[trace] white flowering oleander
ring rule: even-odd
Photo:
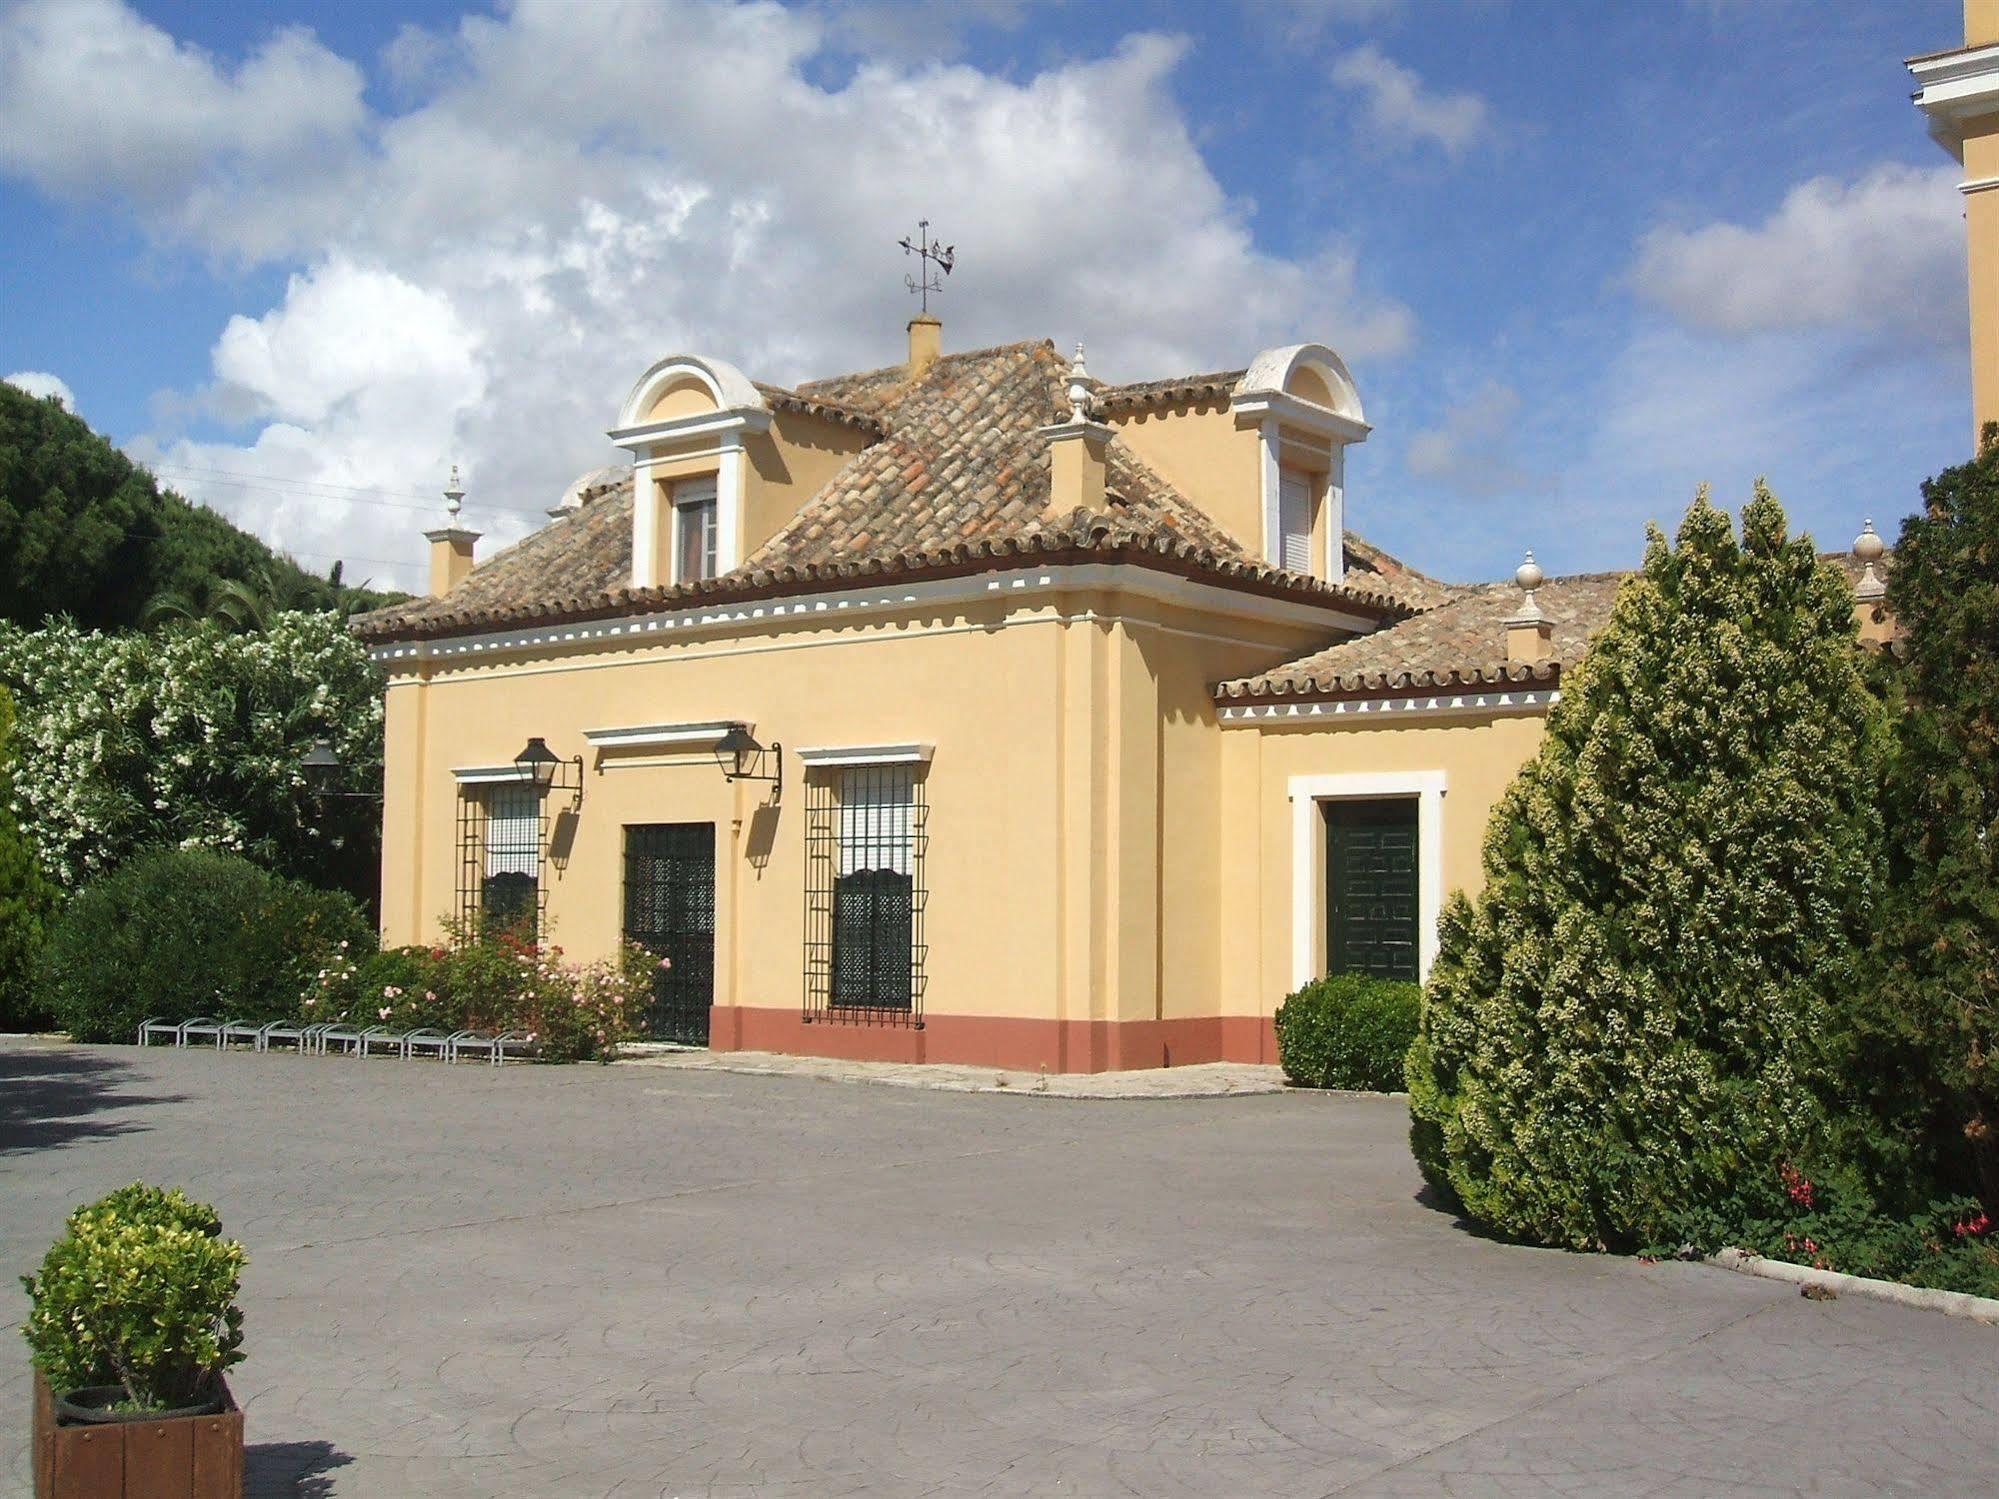
[[[208,625],[159,632],[84,632],[61,620],[32,632],[0,622],[0,680],[15,690],[18,717],[12,808],[47,871],[63,886],[74,889],[147,842],[245,852],[271,863],[329,848],[350,832],[328,827],[298,761],[315,738],[325,736],[357,776],[381,762],[381,675],[340,620],[329,614],[277,614],[263,636],[234,635]]]
[[[1873,795],[1881,744],[1881,710],[1862,684],[1849,585],[1835,566],[1818,562],[1808,538],[1786,540],[1782,510],[1759,484],[1738,548],[1725,515],[1697,498],[1672,549],[1654,532],[1643,571],[1621,588],[1610,622],[1563,686],[1540,750],[1496,807],[1485,838],[1483,892],[1447,905],[1418,1040],[1407,1059],[1414,1141],[1426,1174],[1481,1222],[1522,1237],[1583,1248],[1657,1241],[1677,1220],[1812,1147],[1817,1132],[1817,1042],[1832,989],[1850,978],[1876,888],[1880,851]]]

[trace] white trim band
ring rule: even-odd
[[[525,781],[519,769],[513,762],[504,765],[455,767],[451,772],[458,784],[477,784],[516,783]]]
[[[637,748],[710,748],[721,741],[740,720],[598,728],[583,730],[585,740],[598,750]],[[753,730],[753,725],[743,724],[745,730]]]
[[[801,760],[808,768],[841,767],[889,764],[929,764],[934,754],[934,744],[913,742],[868,746],[808,748],[797,751]]]
[[[885,579],[871,587],[713,604],[669,612],[638,612],[591,621],[378,644],[369,648],[370,658],[380,663],[473,657],[654,636],[716,633],[845,613],[870,613],[918,606],[969,603],[996,594],[1023,594],[1061,588],[1105,590],[1272,623],[1366,633],[1379,622],[1341,609],[1336,601],[1309,604],[1244,592],[1127,564],[1088,563],[973,574],[955,578],[897,582]]]
[[[1561,701],[1561,691],[1553,688],[1386,698],[1357,698],[1322,701],[1219,705],[1219,718],[1224,726],[1247,726],[1326,718],[1402,719],[1452,714],[1494,714],[1533,709],[1546,709]]]
[[[1418,801],[1418,940],[1419,980],[1427,980],[1437,951],[1437,928],[1442,896],[1443,809],[1448,777],[1443,770],[1397,772],[1375,772],[1294,776],[1287,782],[1293,822],[1292,894],[1292,991],[1302,987],[1323,972],[1325,936],[1326,831],[1318,806],[1322,801],[1415,796]]]

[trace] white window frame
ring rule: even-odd
[[[1292,991],[1320,976],[1325,964],[1326,836],[1321,804],[1330,801],[1416,797],[1418,804],[1418,933],[1419,981],[1427,981],[1437,950],[1437,924],[1441,909],[1443,821],[1447,774],[1439,770],[1293,776],[1287,782],[1293,822],[1292,879]]]
[[[717,475],[709,474],[678,479],[672,482],[669,496],[672,514],[672,583],[678,584],[719,577],[721,554],[720,539],[721,521],[720,487]],[[685,577],[682,564],[685,553],[686,528],[698,516],[705,519],[705,534],[700,539],[704,571],[697,578]]]

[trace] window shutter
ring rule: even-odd
[[[1311,482],[1308,475],[1286,469],[1279,474],[1279,511],[1280,543],[1278,563],[1284,570],[1306,575],[1312,574],[1310,539],[1311,517]]]
[[[538,789],[524,785],[495,784],[490,790],[486,830],[485,871],[488,878],[509,874],[538,878],[540,831],[540,798]]]

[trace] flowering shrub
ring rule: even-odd
[[[647,995],[654,961],[644,950],[627,943],[616,958],[585,964],[568,963],[559,947],[526,941],[516,934],[459,934],[450,946],[406,946],[357,957],[341,952],[316,972],[298,1003],[308,1021],[341,1021],[360,1026],[385,1025],[399,1031],[425,1027],[441,1029],[518,1030],[532,1035],[548,1058],[556,1060],[609,1060],[620,1042],[631,1038]]]
[[[329,737],[361,789],[382,763],[382,678],[342,621],[331,614],[276,614],[264,634],[238,635],[213,626],[184,627],[159,634],[86,632],[63,620],[31,632],[0,621],[0,684],[12,689],[18,714],[11,808],[52,879],[72,890],[109,870],[134,848],[158,843],[240,852],[280,872],[361,892],[372,887],[380,809],[363,799],[319,799],[298,762],[316,737]]]
[[[1678,1227],[1679,1244],[1654,1246],[1664,1252],[1686,1245],[1704,1254],[1732,1246],[1767,1257],[1844,1273],[1989,1296],[1999,1295],[1999,1241],[1990,1218],[1972,1197],[1937,1199],[1905,1212],[1886,1208],[1866,1186],[1863,1174],[1849,1166],[1812,1174],[1796,1164],[1781,1161],[1773,1171],[1741,1184],[1728,1200],[1686,1217]]]
[[[39,1274],[21,1277],[32,1304],[24,1329],[35,1365],[59,1394],[93,1386],[122,1385],[133,1406],[150,1410],[184,1407],[211,1398],[214,1380],[240,1360],[242,1317],[235,1301],[245,1257],[241,1244],[220,1238],[220,1221],[212,1208],[170,1191],[135,1183],[70,1214],[64,1236],[48,1250]]]

